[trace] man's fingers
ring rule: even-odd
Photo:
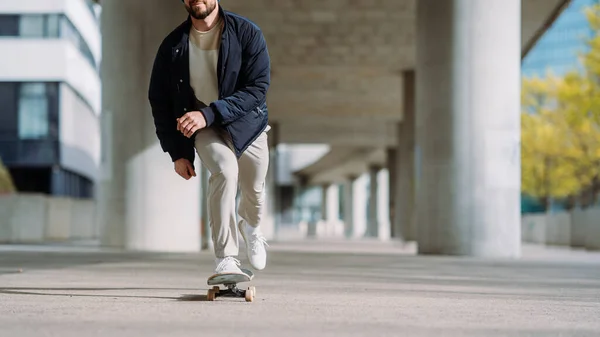
[[[183,127],[183,129],[185,132],[189,132],[195,128],[196,126],[196,124],[192,122],[191,122],[187,124]]]
[[[189,130],[186,129],[184,133],[185,136],[189,138],[190,138],[190,137],[192,133],[192,132],[193,131]]]
[[[183,178],[187,180],[189,180],[191,177],[187,169],[186,168],[180,169],[182,168],[176,168],[176,173],[182,177]]]
[[[181,125],[182,125],[186,124],[192,120],[191,118],[188,118],[184,116],[185,117],[183,117],[178,120],[178,124]]]
[[[192,116],[189,113],[177,119],[177,128],[182,134],[188,138],[191,138],[195,132],[205,127],[205,120],[199,121]]]
[[[189,113],[186,113],[186,114],[179,118],[178,121],[181,124],[186,121],[190,119],[191,115],[190,117]]]
[[[185,136],[189,138],[200,128],[198,126],[194,125],[190,130],[185,132]]]
[[[192,165],[189,161],[186,160],[181,162],[176,165],[175,170],[179,176],[180,175],[183,178],[187,180],[191,179],[191,178],[196,176],[196,174]]]
[[[178,131],[183,132],[184,132],[184,127],[192,121],[187,114],[177,120],[177,125]]]
[[[184,133],[185,133],[191,129],[193,128],[194,124],[193,120],[190,120],[183,123],[180,123],[180,131]]]
[[[190,175],[195,177],[196,175],[195,171],[192,165],[188,161],[187,165],[188,171],[190,174]]]
[[[188,180],[192,177],[191,176],[187,170],[184,170],[184,172],[181,176],[185,179]]]
[[[197,131],[205,127],[206,125],[205,120],[200,121],[196,119],[192,116],[187,114],[182,117],[178,119],[178,131],[182,132],[188,139]]]
[[[196,176],[196,173],[194,171],[193,166],[190,162],[189,160],[185,159],[181,159],[176,161],[174,167],[175,170],[177,174],[186,180],[190,179],[194,176]]]

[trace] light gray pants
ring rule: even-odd
[[[265,182],[269,164],[269,152],[267,134],[268,128],[255,140],[238,160],[232,148],[231,141],[226,133],[219,131],[215,128],[207,128],[197,133],[195,140],[195,147],[202,163],[211,173],[208,189],[208,215],[215,255],[218,259],[228,256],[237,256],[239,251],[236,213],[252,227],[258,227],[264,217],[266,203],[265,198]],[[236,199],[238,188],[238,183],[241,194],[239,208],[236,212]]]

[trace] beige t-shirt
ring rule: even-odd
[[[218,23],[208,31],[202,32],[195,29],[193,25],[190,30],[189,50],[190,84],[200,105],[196,109],[200,109],[219,99],[217,72],[217,66],[223,26],[223,20],[221,17]]]

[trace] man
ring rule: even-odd
[[[216,0],[182,0],[189,14],[188,19],[168,35],[160,45],[152,71],[149,90],[149,99],[157,133],[162,149],[170,155],[176,172],[187,181],[196,175],[194,166],[195,150],[204,166],[211,172],[208,191],[208,210],[216,261],[216,273],[241,273],[238,255],[238,228],[246,242],[248,259],[255,269],[262,270],[266,265],[266,241],[259,228],[265,212],[265,181],[269,163],[269,153],[267,141],[268,123],[266,96],[270,81],[270,60],[265,40],[260,28],[246,18],[223,10]],[[236,198],[238,183],[241,194],[239,209],[240,221],[236,222]]]

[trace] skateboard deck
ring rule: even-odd
[[[255,287],[251,286],[244,290],[237,288],[237,283],[248,282],[252,280],[254,276],[250,270],[242,269],[243,274],[236,273],[220,274],[215,274],[209,277],[207,281],[207,285],[214,285],[214,287],[207,292],[207,301],[213,301],[218,297],[227,297],[244,298],[248,302],[252,302],[256,293]],[[224,285],[228,289],[222,289],[217,285]]]

